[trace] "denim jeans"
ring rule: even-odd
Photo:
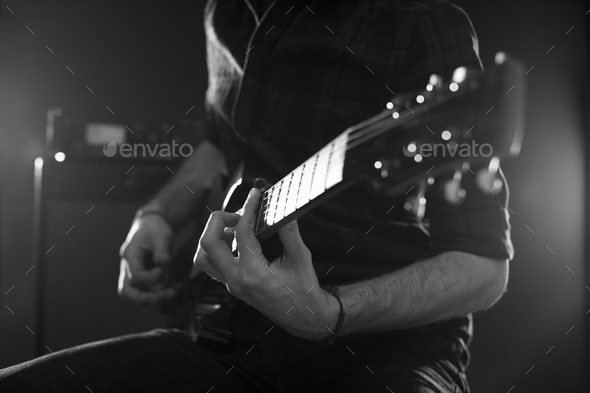
[[[59,351],[0,371],[0,391],[4,393],[13,392],[189,392],[386,392],[469,392],[464,373],[469,354],[463,340],[446,333],[445,323],[432,327],[340,337],[333,344],[325,345],[292,336],[252,308],[241,304],[235,310],[240,319],[234,324],[237,334],[231,345],[216,347],[209,342],[194,343],[188,334],[180,330],[162,329],[100,341]]]

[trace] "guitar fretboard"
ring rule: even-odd
[[[344,132],[330,143],[278,182],[264,192],[261,197],[255,232],[257,234],[272,226],[304,206],[343,180],[344,163],[350,132]]]

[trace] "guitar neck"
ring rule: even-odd
[[[384,111],[348,129],[262,194],[254,233],[261,240],[359,179],[367,180],[377,191],[387,191],[389,195],[402,192],[402,188],[430,177],[459,171],[466,164],[497,164],[501,158],[518,154],[522,137],[524,94],[519,88],[508,95],[514,86],[524,84],[524,67],[516,61],[507,60],[505,56],[497,56],[495,65],[483,76],[478,72],[471,73],[464,67],[457,67],[450,82],[443,84],[440,77],[432,76],[426,89],[419,92],[397,95]],[[436,154],[436,146],[456,150],[458,146],[475,146],[475,142],[490,147],[490,155],[476,154]],[[392,137],[394,128],[397,133]]]
[[[353,182],[344,182],[344,171],[347,151],[371,140],[382,133],[393,128],[395,124],[403,124],[407,119],[407,112],[414,114],[425,109],[414,109],[415,113],[408,110],[400,113],[399,117],[392,117],[389,111],[382,112],[346,130],[303,163],[263,193],[260,200],[255,231],[256,236],[261,240],[275,232],[282,226],[295,219],[337,193],[355,183]],[[436,102],[432,107],[441,104]]]
[[[287,218],[294,219],[310,208],[312,202],[317,201],[330,190],[343,181],[343,172],[350,132],[348,129],[279,181],[265,191],[261,196],[255,231],[256,237],[263,238],[273,233],[286,223]]]

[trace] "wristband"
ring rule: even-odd
[[[332,335],[326,338],[321,340],[320,343],[327,345],[332,344],[335,339],[340,332],[342,328],[344,320],[345,314],[343,309],[343,305],[340,298],[339,293],[339,287],[330,285],[321,286],[321,288],[335,297],[339,303],[340,309],[337,322],[334,331],[332,331],[328,328],[331,331]]]

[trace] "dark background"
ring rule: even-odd
[[[471,2],[464,0],[455,2],[468,12],[479,35],[482,62],[489,65],[498,49],[520,58],[530,69],[527,131],[521,157],[502,165],[510,183],[513,236],[517,254],[511,264],[508,292],[497,306],[476,315],[470,381],[475,392],[511,392],[550,391],[583,392],[583,375],[589,373],[587,333],[590,284],[586,259],[586,178],[588,110],[587,47],[586,26],[590,5],[580,1],[518,1]],[[202,22],[203,1],[18,1],[1,1],[0,32],[0,198],[0,368],[34,357],[34,337],[24,326],[34,326],[35,280],[38,268],[25,275],[32,265],[33,161],[43,152],[46,108],[59,105],[75,122],[164,122],[173,125],[186,118],[202,118],[206,76]],[[114,222],[121,243],[128,224],[120,224],[118,207],[107,208],[102,211],[103,222]],[[109,245],[104,263],[116,272],[118,246]],[[87,236],[101,236],[91,222],[80,221],[77,227]],[[74,329],[64,326],[64,335],[76,334]],[[75,280],[74,272],[63,271],[64,277]],[[104,286],[115,292],[115,282],[105,282]],[[85,239],[78,234],[78,243]]]

